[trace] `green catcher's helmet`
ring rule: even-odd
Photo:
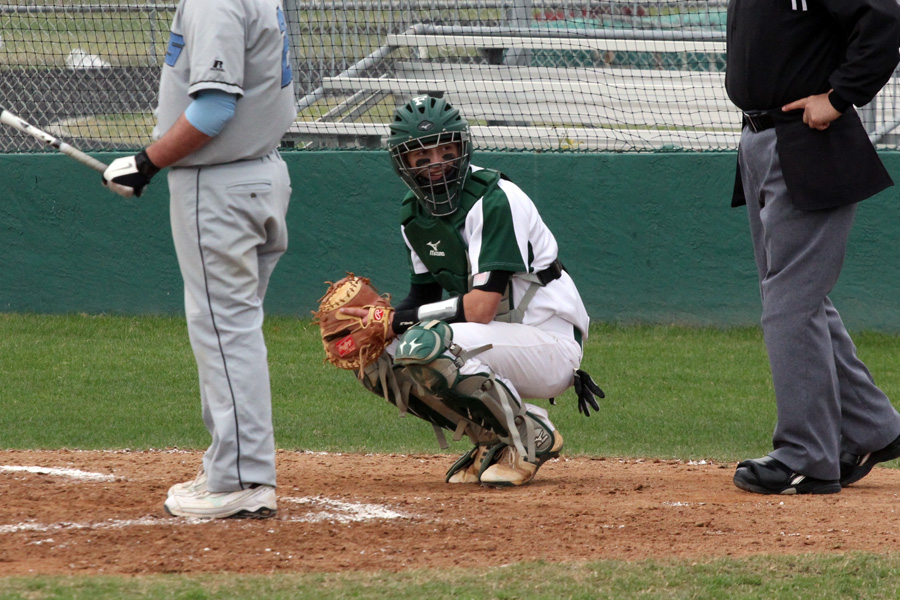
[[[468,123],[462,118],[458,110],[444,99],[428,96],[417,96],[394,111],[388,141],[388,147],[394,169],[416,196],[423,207],[434,216],[450,215],[458,209],[463,188],[469,172],[471,149]],[[459,156],[446,156],[436,163],[430,163],[426,166],[409,164],[405,156],[409,151],[426,150],[450,143],[459,143]],[[443,175],[436,178],[428,173],[438,167],[443,169]]]

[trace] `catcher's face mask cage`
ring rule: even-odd
[[[458,209],[463,188],[468,175],[471,156],[471,144],[467,122],[461,118],[459,111],[442,98],[419,96],[396,110],[390,127],[391,133],[388,143],[391,159],[394,169],[416,196],[424,208],[434,216],[450,215]]]
[[[400,176],[415,194],[429,213],[435,216],[443,216],[451,214],[458,209],[462,191],[468,172],[470,154],[468,135],[464,132],[447,132],[428,138],[402,143],[391,149],[392,159]]]

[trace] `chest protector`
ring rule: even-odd
[[[449,216],[437,218],[426,214],[414,195],[410,194],[404,200],[401,210],[401,219],[407,239],[416,253],[442,288],[454,295],[464,294],[470,290],[471,268],[468,258],[467,245],[461,234],[468,213],[478,201],[491,189],[496,186],[501,173],[484,169],[470,173],[463,192],[459,209]]]

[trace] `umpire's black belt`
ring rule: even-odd
[[[775,120],[769,112],[743,112],[742,126],[747,126],[754,132],[758,132],[775,127]]]

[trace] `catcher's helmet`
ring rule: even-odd
[[[450,215],[458,209],[462,191],[469,172],[471,149],[468,123],[462,118],[458,110],[443,98],[417,96],[394,111],[388,141],[388,147],[394,169],[413,192],[426,210],[434,216]],[[425,165],[409,165],[405,155],[411,151],[428,150],[452,143],[458,143],[458,152],[449,153],[438,162]],[[442,168],[442,174],[436,177],[432,174],[435,168]]]

